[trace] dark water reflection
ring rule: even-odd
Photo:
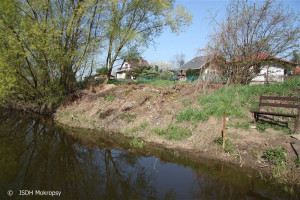
[[[159,158],[152,156],[148,157],[120,150],[112,146],[102,145],[108,143],[104,137],[96,147],[85,147],[81,142],[65,133],[65,131],[53,125],[51,121],[42,118],[9,111],[0,110],[0,199],[122,199],[297,199],[297,189],[292,195],[277,187],[264,182],[256,177],[237,170],[220,165],[195,162],[163,151],[155,153]],[[18,196],[19,190],[41,190],[62,191],[62,195],[58,197],[34,196]],[[7,190],[13,190],[14,194],[11,198],[7,194]]]

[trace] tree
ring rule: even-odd
[[[186,77],[193,76],[199,76],[200,72],[200,70],[198,69],[188,69],[186,72]]]
[[[185,59],[186,55],[181,52],[182,53],[179,53],[175,55],[174,56],[171,61],[172,62],[174,67],[177,68],[178,68],[184,64],[185,63]]]
[[[97,68],[96,71],[97,73],[103,75],[107,74],[107,68],[105,67],[100,67],[102,68]]]
[[[139,49],[148,46],[153,42],[154,38],[160,35],[165,28],[169,27],[172,31],[177,33],[191,23],[192,16],[181,6],[179,5],[175,8],[175,0],[133,0],[129,1],[125,0],[113,0],[108,2],[107,1],[106,18],[103,23],[104,27],[107,50],[106,55],[106,67],[108,71],[106,78],[106,83],[109,79],[109,76],[116,61],[126,52],[130,52],[131,49]]]
[[[273,56],[284,58],[290,56],[295,49],[299,48],[300,34],[299,15],[287,7],[280,3],[276,3],[275,1],[267,0],[256,2],[244,0],[236,0],[230,2],[226,12],[226,17],[224,21],[219,22],[214,18],[215,29],[207,48],[207,54],[213,57],[220,70],[228,74],[228,84],[232,83],[237,84],[248,84],[261,69],[261,67],[270,62],[270,58]],[[263,59],[261,53],[265,54]]]
[[[298,51],[293,51],[293,56],[292,61],[296,63],[300,64],[300,55],[296,52]]]
[[[34,101],[56,95],[62,91],[71,92],[76,80],[76,75],[90,69],[93,64],[93,56],[100,50],[102,38],[100,34],[101,30],[99,20],[102,16],[105,1],[101,0],[39,0],[1,0],[0,5],[0,79],[6,86],[0,87],[1,99],[9,99],[8,95],[13,95],[17,100]]]

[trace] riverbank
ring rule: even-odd
[[[244,93],[255,90],[255,94],[246,98],[237,93],[241,90],[237,88],[228,88],[233,90],[236,96],[226,98],[215,110],[210,109],[215,105],[208,106],[204,103],[216,103],[228,94],[224,88],[219,89],[220,85],[195,84],[182,84],[165,87],[146,85],[100,85],[91,90],[81,90],[66,98],[62,105],[56,112],[54,118],[58,122],[71,127],[98,130],[100,135],[103,130],[110,133],[121,134],[132,139],[132,145],[141,146],[146,143],[153,144],[172,151],[198,158],[202,157],[223,162],[232,165],[255,169],[283,183],[300,184],[300,171],[297,167],[296,156],[289,142],[295,142],[294,146],[300,150],[300,141],[290,137],[290,130],[280,126],[271,126],[267,124],[253,124],[249,110],[256,102],[242,104],[243,100],[258,99],[260,92],[266,92],[265,89],[256,90],[265,86],[251,86],[247,88],[242,88],[243,91],[247,89]],[[223,107],[227,108],[226,133],[228,140],[225,153],[219,145],[222,127],[222,123],[220,115]],[[287,160],[281,165],[273,164],[266,156],[266,151],[281,149]],[[97,134],[83,135],[79,136],[93,142],[97,141]],[[288,84],[292,93],[298,88],[300,84],[296,81]],[[288,92],[287,84],[274,89],[272,85],[268,90],[278,92],[280,87],[284,88]],[[235,102],[229,99],[234,98]],[[214,96],[219,98],[213,99]]]

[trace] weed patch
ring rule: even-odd
[[[199,102],[202,106],[202,112],[209,117],[213,115],[218,117],[222,116],[225,110],[227,116],[233,116],[239,118],[247,118],[249,115],[249,110],[254,110],[258,108],[259,97],[261,94],[268,95],[288,96],[292,96],[294,91],[300,86],[300,78],[292,78],[294,79],[289,79],[282,83],[266,85],[254,85],[250,86],[246,85],[234,85],[227,87],[219,88],[215,93],[202,96],[199,96]]]
[[[273,125],[268,123],[264,123],[258,122],[256,124],[256,128],[259,132],[263,132],[262,133],[266,131],[266,129],[271,127],[272,128],[275,130],[279,130],[286,134],[291,134],[294,132],[287,127],[280,126],[278,125]]]
[[[131,89],[129,89],[125,91],[125,95],[127,96],[129,94],[134,90]]]
[[[135,126],[122,132],[124,135],[132,134],[134,133],[142,130],[149,126],[149,123],[147,122],[142,122],[139,126]]]
[[[233,153],[235,151],[234,147],[232,143],[229,139],[226,139],[225,144],[225,152],[228,153],[226,152]],[[214,142],[221,148],[222,148],[223,144],[223,139],[222,137],[219,137],[215,138]]]
[[[158,129],[160,128],[153,129],[153,132],[158,135],[163,137],[169,140],[178,140],[185,139],[191,136],[192,134],[193,133],[189,130],[173,125],[170,124],[167,128],[168,129]]]
[[[176,116],[176,118],[178,122],[182,122],[187,121],[185,122],[193,121],[195,122],[204,121],[208,120],[208,116],[204,113],[201,111],[197,109],[194,109],[190,107],[191,108],[184,109],[186,110],[181,110]]]
[[[136,117],[136,114],[124,113],[123,113],[119,116],[120,118],[121,119],[127,122],[128,123],[133,122]]]
[[[279,163],[286,162],[286,158],[285,151],[287,151],[283,148],[269,148],[267,149],[263,152],[263,156],[262,157],[273,164],[275,164],[275,165]]]
[[[242,123],[237,122],[237,123],[230,124],[229,126],[231,126],[235,128],[236,129],[240,128],[241,129],[249,131],[250,129],[250,127],[251,123],[247,122],[240,122]]]
[[[130,143],[131,146],[137,148],[143,148],[144,144],[144,141],[140,140],[136,137],[134,137]]]
[[[109,94],[109,95],[105,97],[105,101],[109,101],[110,102],[114,101],[115,97],[111,94]]]

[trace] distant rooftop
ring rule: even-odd
[[[207,65],[208,60],[207,62],[207,57],[205,56],[199,56],[192,59],[192,60],[184,64],[180,67],[179,66],[178,70],[181,70],[195,69],[199,69],[202,68],[206,63]]]

